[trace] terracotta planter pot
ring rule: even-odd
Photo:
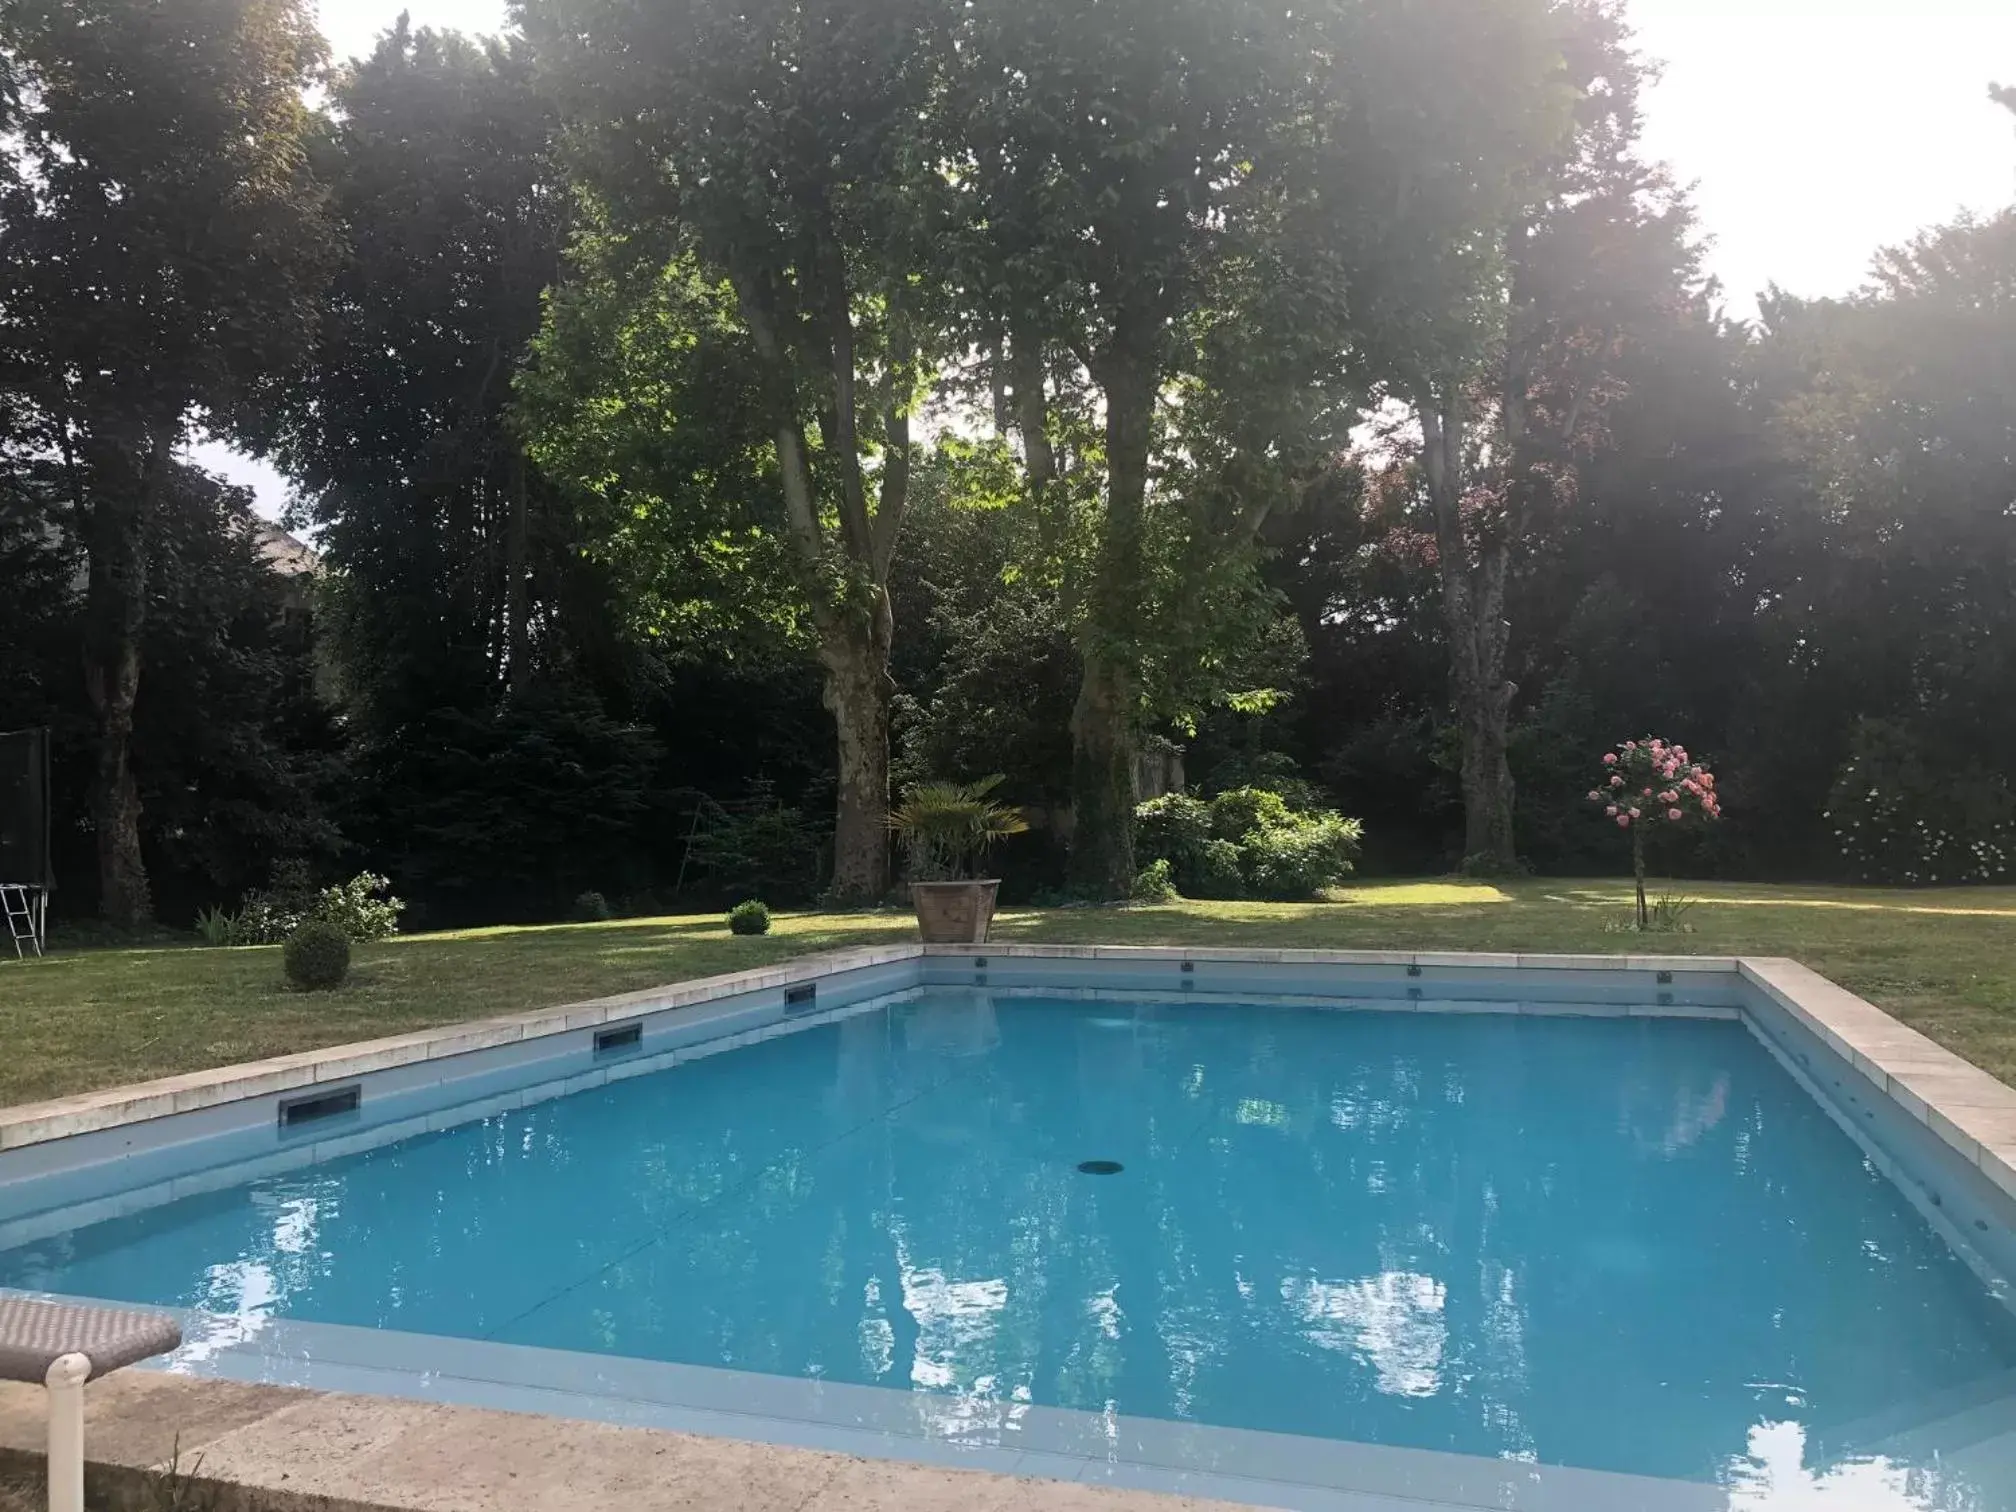
[[[993,918],[999,879],[912,883],[911,890],[921,938],[926,943],[984,944]]]

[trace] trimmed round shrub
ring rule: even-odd
[[[738,904],[729,910],[727,917],[731,934],[751,936],[766,934],[770,927],[770,912],[763,902],[751,899]]]
[[[351,949],[349,937],[340,926],[326,920],[311,919],[294,930],[283,946],[283,965],[287,979],[299,990],[325,990],[334,988],[343,982],[349,969]]]
[[[572,918],[579,922],[601,922],[611,919],[611,908],[606,898],[600,891],[588,890],[578,895],[573,905]]]

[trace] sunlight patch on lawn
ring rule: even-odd
[[[1359,906],[1406,907],[1512,903],[1513,896],[1488,883],[1456,881],[1430,881],[1425,882],[1340,888],[1331,890],[1328,901]]]
[[[1682,886],[1669,889],[1674,897],[1697,906],[1713,908],[1794,908],[1936,916],[2004,918],[2016,919],[2016,906],[1996,907],[1925,904],[1855,898],[1808,896],[1759,896],[1715,891],[1692,892]],[[1610,905],[1633,898],[1631,887],[1621,884],[1615,888],[1588,888],[1546,895],[1544,900],[1573,906]],[[1656,891],[1648,884],[1648,891],[1656,896],[1663,888]]]
[[[559,934],[643,928],[656,928],[687,933],[715,930],[726,933],[725,916],[711,915],[662,916],[574,922],[553,922],[526,924],[486,926],[398,935],[386,943],[414,943],[472,941],[544,934]]]

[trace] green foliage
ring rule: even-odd
[[[570,916],[575,922],[600,922],[609,920],[613,915],[607,899],[600,891],[585,890],[575,899]]]
[[[1285,825],[1291,821],[1291,812],[1286,801],[1280,794],[1262,788],[1239,788],[1222,792],[1210,800],[1208,806],[1209,826],[1212,837],[1242,843],[1251,835],[1261,830]]]
[[[1029,805],[1055,809],[1068,802],[1071,758],[1070,723],[1080,672],[1071,619],[1054,575],[1062,566],[1035,514],[1019,500],[1020,472],[1004,444],[938,446],[919,463],[905,535],[910,545],[890,584],[896,620],[904,629],[895,646],[892,669],[901,687],[895,713],[902,746],[895,770],[898,789],[941,772],[1000,770],[1008,774],[1005,789]]]
[[[329,923],[354,942],[370,942],[395,935],[405,902],[391,895],[388,877],[362,872],[346,881],[317,889],[304,862],[297,859],[276,863],[271,886],[247,892],[236,915],[212,908],[199,919],[199,929],[207,943],[230,945],[274,944],[288,940],[305,922]]]
[[[310,917],[335,925],[352,941],[367,942],[388,938],[397,933],[399,916],[405,909],[406,903],[390,894],[391,883],[388,877],[367,872],[322,889],[317,896]]]
[[[936,130],[947,16],[942,0],[667,0],[644,11],[621,0],[520,0],[515,11],[570,122],[571,165],[611,236],[628,243],[630,264],[715,302],[727,364],[694,361],[698,329],[683,321],[671,344],[681,381],[644,395],[648,411],[686,418],[623,484],[629,509],[669,520],[646,530],[674,543],[678,584],[719,544],[784,573],[741,598],[790,604],[808,620],[817,644],[839,748],[831,891],[864,902],[887,887],[888,661],[895,628],[887,591],[909,497],[913,422],[934,373],[970,343],[963,311],[955,310],[945,203],[958,179]],[[713,514],[717,492],[734,508],[754,467],[775,477],[758,497],[782,502],[781,529],[723,530]],[[618,393],[639,394],[636,373],[662,367],[648,339],[629,345],[615,375]],[[720,430],[693,423],[716,393],[741,400],[739,424]],[[590,321],[604,335],[652,327],[652,307],[638,320]]]
[[[1255,897],[1286,900],[1311,898],[1350,874],[1363,835],[1359,822],[1323,808],[1295,809],[1280,794],[1253,787],[1223,792],[1207,802],[1177,793],[1150,801],[1137,808],[1137,837],[1141,852],[1168,866],[1184,896],[1200,898]]]
[[[753,936],[767,934],[771,925],[771,917],[767,905],[761,901],[750,899],[737,904],[728,911],[727,920],[731,933],[740,936]]]
[[[433,919],[494,919],[502,915],[554,918],[588,885],[644,878],[655,864],[657,802],[651,787],[662,752],[650,732],[612,717],[583,687],[539,685],[491,712],[444,708],[358,750],[357,793],[348,826],[409,895],[417,895]]]
[[[171,1454],[165,1466],[144,1470],[138,1512],[216,1512],[223,1498],[223,1484],[203,1478],[201,1473],[204,1457],[201,1453],[193,1456],[185,1469],[181,1458],[178,1435],[171,1443]]]
[[[5,58],[6,118],[0,137],[0,409],[8,458],[63,458],[71,528],[84,548],[84,610],[77,645],[92,698],[91,792],[100,911],[128,928],[153,915],[131,739],[148,667],[140,646],[151,607],[150,572],[161,515],[175,511],[188,473],[174,460],[193,422],[224,426],[251,413],[299,352],[312,319],[310,299],[328,261],[320,192],[307,168],[308,90],[324,55],[309,9],[295,0],[182,0],[26,0],[0,7],[0,58]]]
[[[783,805],[764,792],[733,810],[710,808],[691,834],[686,854],[688,883],[716,894],[759,893],[788,905],[809,902],[817,891],[820,854],[827,841],[827,830],[795,806]]]
[[[239,943],[240,926],[238,916],[214,904],[202,911],[196,919],[196,932],[207,947],[224,947]]]
[[[251,433],[293,479],[329,566],[319,607],[336,689],[365,739],[387,739],[444,706],[478,717],[538,673],[575,675],[584,657],[607,653],[598,575],[576,549],[579,533],[569,502],[528,459],[509,422],[513,374],[541,318],[541,293],[556,281],[569,197],[554,183],[552,107],[535,88],[531,56],[521,40],[474,40],[400,19],[331,83],[332,112],[312,162],[326,186],[336,265],[322,292],[312,355],[300,379],[277,392]]]
[[[288,981],[300,991],[330,990],[340,985],[348,974],[351,957],[351,940],[339,925],[329,920],[311,919],[302,923],[289,934],[282,948],[283,967]]]
[[[311,626],[300,581],[281,577],[260,557],[246,495],[189,467],[173,467],[141,536],[148,562],[148,612],[137,634],[145,692],[136,702],[130,748],[152,893],[163,918],[191,922],[201,907],[236,897],[263,876],[276,853],[328,857],[340,843],[330,808],[342,737],[315,692]],[[89,792],[98,717],[78,668],[89,609],[74,587],[85,568],[85,545],[75,510],[43,490],[56,479],[45,466],[5,455],[0,447],[0,640],[9,650],[9,676],[0,679],[0,729],[49,724],[55,731],[53,802],[61,910],[72,919],[98,903]]]
[[[233,922],[231,945],[283,944],[297,928],[313,916],[318,894],[307,862],[297,857],[275,862],[268,886],[246,892]]]
[[[928,782],[911,786],[890,813],[889,823],[905,849],[912,881],[961,880],[973,877],[981,860],[1002,840],[1027,831],[1028,822],[1020,810],[990,797],[1003,779],[999,774],[968,783]]]
[[[1350,874],[1363,835],[1360,823],[1329,810],[1291,814],[1259,825],[1247,833],[1242,842],[1242,871],[1251,894],[1264,899],[1295,900],[1315,897]]]
[[[1211,807],[1201,800],[1184,793],[1171,793],[1136,806],[1136,847],[1142,855],[1171,861],[1183,885],[1193,885],[1205,846],[1212,840]]]
[[[728,654],[742,658],[804,653],[811,633],[777,480],[756,357],[737,317],[733,290],[702,272],[690,255],[666,262],[661,240],[590,223],[568,252],[568,278],[552,293],[530,366],[517,382],[520,415],[540,469],[566,486],[577,503],[587,548],[606,573],[631,631],[671,656]]]
[[[1499,230],[1520,207],[1522,180],[1557,144],[1566,118],[1551,16],[1541,0],[1393,7],[1329,4],[1287,9],[1239,0],[1126,0],[1100,5],[1034,0],[961,11],[951,72],[955,140],[983,144],[969,187],[977,284],[992,291],[1012,346],[1008,357],[1036,504],[1046,512],[1089,496],[1071,564],[1083,680],[1075,716],[1073,877],[1082,889],[1118,896],[1133,876],[1132,806],[1121,801],[1143,705],[1186,719],[1185,693],[1258,705],[1269,683],[1241,678],[1226,665],[1226,647],[1268,607],[1254,586],[1256,536],[1271,512],[1292,508],[1337,455],[1371,385],[1420,382],[1423,365],[1486,348],[1493,334]],[[1081,369],[1097,388],[1096,405],[1062,379],[1058,401],[1104,412],[1091,489],[1043,462],[1052,365]]]
[[[1671,932],[1692,933],[1694,928],[1685,922],[1685,917],[1695,906],[1695,900],[1667,891],[1651,901],[1646,928],[1655,932]]]
[[[1192,870],[1178,874],[1182,885],[1197,897],[1233,899],[1246,896],[1245,852],[1237,840],[1214,838],[1204,841]]]
[[[1181,900],[1175,884],[1173,863],[1164,856],[1153,861],[1136,876],[1131,891],[1131,900],[1138,903],[1163,904]]]
[[[1861,881],[1920,885],[2002,881],[2016,875],[2016,796],[2006,775],[1971,759],[1951,764],[1939,761],[1909,729],[1887,720],[1866,719],[1856,725],[1848,756],[1836,774],[1824,816],[1831,824],[1842,862]]]

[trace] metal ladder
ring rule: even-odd
[[[25,957],[24,940],[38,957],[43,956],[44,902],[40,889],[31,889],[28,885],[0,883],[0,913],[4,915],[18,959]]]

